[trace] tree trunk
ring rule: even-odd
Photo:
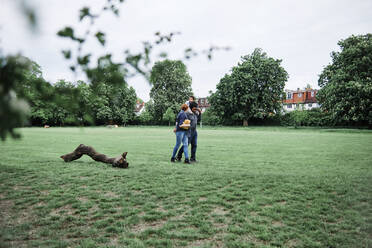
[[[113,167],[126,168],[130,165],[127,163],[126,158],[127,152],[125,152],[121,155],[118,156],[114,158],[110,158],[103,154],[98,153],[93,147],[84,145],[85,144],[80,144],[73,152],[60,156],[65,162],[70,162],[78,159],[84,155],[84,154],[89,156],[94,160],[100,162],[111,164]]]
[[[245,119],[243,121],[243,126],[246,127],[248,126],[248,121],[249,120]]]

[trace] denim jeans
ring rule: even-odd
[[[183,151],[185,154],[185,158],[188,159],[189,159],[188,150],[188,141],[187,132],[185,131],[177,131],[176,134],[176,144],[173,150],[172,158],[175,158],[177,152],[180,145],[182,144],[183,146]]]
[[[197,137],[198,135],[196,130],[190,130],[190,137],[188,137],[188,144],[191,144],[191,159],[194,160],[196,159],[197,140]],[[178,152],[177,157],[177,158],[181,159],[182,158],[182,154],[184,149],[183,145]]]

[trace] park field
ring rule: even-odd
[[[20,129],[23,139],[0,141],[0,247],[266,247],[372,247],[372,132],[367,130],[335,129],[304,129],[265,127],[233,128],[199,128],[197,164],[170,163],[171,152],[176,139],[170,127],[73,128],[51,128],[47,129],[37,128]],[[109,165],[93,161],[88,156],[66,164],[58,156],[72,151],[81,143],[92,146],[99,152],[113,157],[127,151],[128,169],[113,168]]]

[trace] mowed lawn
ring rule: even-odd
[[[0,247],[372,247],[372,132],[367,130],[304,129],[282,128],[204,128],[199,130],[197,158],[199,163],[188,165],[181,163],[170,163],[171,152],[176,138],[169,127],[133,127],[108,129],[102,128],[22,128],[22,140],[0,142]],[[128,151],[129,169],[118,169],[92,160],[88,157],[69,163],[63,162],[58,156],[72,151],[81,143],[92,146],[98,151],[114,157]]]

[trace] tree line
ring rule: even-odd
[[[16,95],[21,96],[28,102],[27,113],[28,118],[23,125],[43,125],[64,126],[69,125],[80,126],[91,125],[114,124],[124,125],[132,121],[135,116],[134,111],[137,99],[134,88],[128,86],[124,79],[124,77],[118,68],[113,67],[109,64],[103,63],[89,73],[97,74],[90,84],[83,81],[78,81],[74,83],[63,80],[59,80],[52,85],[43,78],[41,68],[37,63],[27,58],[23,57],[18,59],[26,60],[29,65],[27,69],[22,70],[23,76],[23,80],[16,85],[15,90]],[[115,79],[115,84],[110,81]]]
[[[281,101],[285,96],[284,87],[289,75],[281,65],[281,60],[269,57],[262,49],[255,49],[252,53],[242,57],[240,62],[222,77],[215,92],[210,92],[209,101],[211,106],[203,115],[203,123],[211,125],[234,125],[263,124],[333,126],[372,126],[372,34],[367,34],[350,37],[337,43],[342,50],[331,54],[332,62],[322,70],[318,82],[320,89],[316,97],[322,108],[308,111],[296,111],[283,115],[281,109]],[[12,62],[16,65],[13,74],[17,76],[15,92],[9,95],[10,103],[14,100],[15,110],[28,112],[28,124],[35,125],[92,125],[115,124],[121,125],[132,124],[159,125],[173,122],[181,104],[185,102],[192,93],[192,80],[184,63],[179,60],[164,60],[156,62],[149,73],[149,81],[152,87],[150,94],[150,101],[146,103],[144,112],[139,116],[134,114],[137,98],[135,90],[126,83],[127,71],[119,64],[112,63],[110,55],[99,59],[96,67],[85,69],[90,79],[89,83],[81,81],[74,83],[63,80],[50,84],[44,80],[40,66],[35,62],[23,57],[18,57]],[[12,68],[3,67],[3,72]],[[19,119],[25,118],[19,115]],[[18,65],[28,65],[23,67]]]
[[[129,87],[125,80],[126,76],[124,71],[119,67],[102,59],[96,68],[90,70],[91,80],[89,84],[81,80],[74,83],[62,79],[52,84],[46,81],[43,77],[41,68],[36,62],[20,55],[16,60],[28,66],[19,70],[19,74],[23,76],[18,80],[14,89],[14,99],[23,99],[16,104],[22,105],[25,116],[22,126],[32,125],[37,126],[47,125],[54,126],[82,126],[116,124],[121,125],[134,124],[157,125],[173,122],[181,104],[185,102],[192,93],[191,84],[191,78],[184,63],[178,60],[165,60],[154,64],[150,75],[150,81],[153,86],[150,93],[151,100],[146,105],[145,112],[136,117],[135,111],[137,102],[143,102],[137,96],[133,87]]]
[[[285,83],[289,75],[281,65],[281,60],[270,57],[261,49],[257,48],[250,54],[241,57],[241,61],[220,79],[215,92],[210,92],[208,99],[211,106],[203,115],[202,120],[205,125],[246,125],[250,123],[256,125],[322,126],[345,126],[372,127],[372,34],[354,35],[339,41],[340,51],[331,53],[332,61],[329,65],[325,66],[319,77],[318,84],[320,88],[317,95],[317,100],[321,107],[310,110],[297,110],[287,113],[283,113],[281,102],[286,96],[284,92]],[[180,104],[186,101],[188,96],[192,94],[191,79],[184,64],[180,61],[172,61],[167,60],[156,63],[151,72],[150,81],[153,87],[150,94],[151,99],[146,106],[146,110],[141,116],[142,123],[163,124],[173,120]]]
[[[248,124],[248,120],[256,124],[274,124],[300,126],[365,126],[372,127],[372,34],[354,35],[339,41],[340,51],[331,53],[332,62],[324,68],[319,77],[318,84],[320,88],[317,95],[317,100],[321,106],[319,109],[295,111],[282,115],[280,105],[281,99],[287,97],[283,93],[284,85],[288,75],[278,60],[269,57],[260,49],[256,49],[252,54],[242,57],[241,62],[232,68],[231,73],[225,75],[217,85],[217,90],[209,98],[212,107],[204,114],[204,122],[209,124],[232,125]]]
[[[86,6],[79,10],[78,15],[81,27],[87,19],[90,25],[76,29],[68,25],[58,31],[57,35],[72,42],[72,47],[61,51],[65,59],[70,62],[70,70],[76,73],[83,73],[88,81],[73,83],[62,80],[51,85],[42,78],[40,69],[33,72],[36,65],[20,55],[4,54],[0,46],[0,137],[3,141],[9,134],[14,138],[21,136],[14,130],[31,119],[30,124],[52,123],[56,125],[96,125],[113,122],[121,124],[131,123],[136,124],[169,124],[174,119],[178,105],[186,100],[191,91],[191,78],[182,62],[173,60],[157,62],[158,70],[149,67],[155,58],[162,59],[169,58],[166,50],[155,56],[154,51],[157,46],[170,43],[179,32],[170,32],[169,34],[155,33],[155,40],[142,42],[143,47],[142,51],[133,52],[129,49],[124,49],[122,58],[117,62],[111,61],[112,53],[99,54],[83,53],[86,40],[95,40],[104,47],[107,39],[104,30],[97,30],[95,23],[104,13],[111,13],[119,17],[119,7],[124,0],[105,0],[101,9],[95,12]],[[318,94],[318,101],[321,105],[321,109],[302,112],[295,111],[283,116],[279,114],[280,93],[289,74],[280,66],[281,60],[271,58],[260,49],[256,49],[253,53],[242,57],[241,62],[222,78],[218,84],[216,92],[211,92],[209,99],[213,106],[203,114],[203,122],[214,125],[240,125],[273,123],[297,125],[348,125],[372,126],[371,96],[372,86],[371,79],[372,57],[372,34],[363,35],[353,35],[344,40],[339,41],[340,51],[331,53],[332,62],[321,71],[318,84],[321,88]],[[133,110],[135,103],[134,90],[127,85],[125,80],[134,75],[142,75],[153,87],[150,100],[146,105],[146,111],[139,117],[134,116]],[[212,46],[208,49],[197,51],[190,47],[186,48],[182,60],[188,60],[199,55],[206,55],[207,59],[212,59],[214,51],[229,50],[229,47]],[[18,4],[33,33],[37,29],[38,18],[34,9],[22,1]],[[176,77],[161,77],[159,73],[154,76],[155,71],[171,75],[174,68]],[[175,97],[175,87],[182,92]],[[161,63],[167,64],[167,69],[161,69]],[[164,89],[157,86],[158,81],[163,85]],[[98,59],[91,63],[93,57]]]

